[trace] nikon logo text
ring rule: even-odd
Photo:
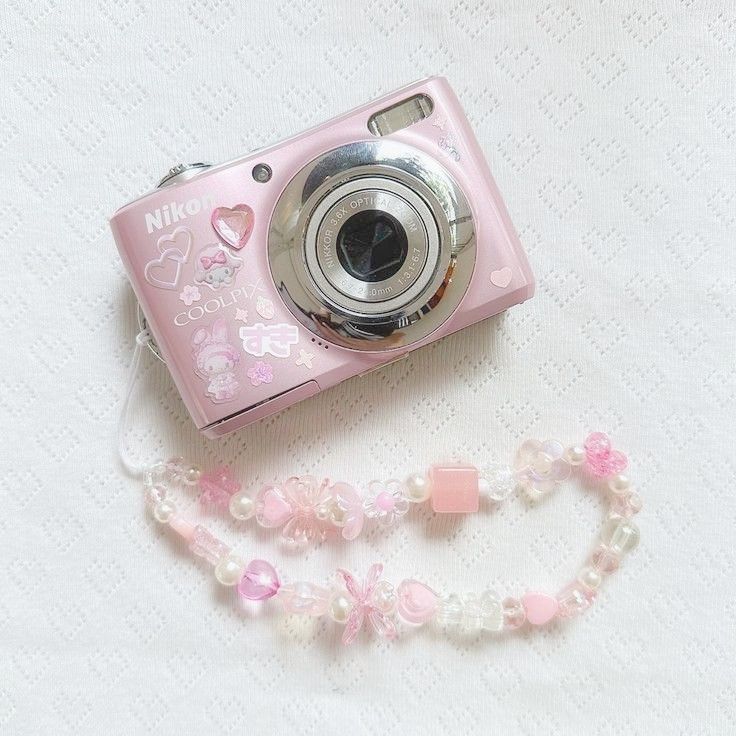
[[[174,201],[159,208],[152,212],[145,212],[145,221],[148,234],[179,222],[197,214],[203,210],[206,211],[214,206],[214,199],[209,195],[205,195],[199,198],[193,198],[181,203]]]

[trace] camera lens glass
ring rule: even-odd
[[[408,248],[408,239],[404,227],[388,212],[371,209],[354,214],[342,225],[337,236],[337,255],[340,263],[347,273],[358,280],[369,283],[385,281],[397,273],[406,259]]]

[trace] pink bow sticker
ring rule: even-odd
[[[218,207],[211,214],[211,224],[220,239],[227,245],[237,250],[245,246],[252,232],[254,224],[254,213],[250,206],[243,204],[238,204],[231,208],[225,207]]]
[[[199,259],[203,267],[203,268],[207,270],[216,264],[226,264],[227,262],[225,254],[222,250],[217,253],[211,257],[203,256]]]

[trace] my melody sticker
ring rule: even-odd
[[[214,403],[226,402],[233,399],[240,384],[236,378],[234,370],[240,359],[240,355],[238,349],[230,343],[225,319],[218,319],[211,325],[211,331],[205,328],[201,328],[195,331],[192,337],[192,349],[195,371],[198,376],[208,382],[206,393]]]
[[[223,286],[233,284],[236,272],[243,266],[243,261],[230,253],[224,248],[217,244],[210,244],[198,252],[195,261],[194,281],[208,286],[213,290],[217,290]]]

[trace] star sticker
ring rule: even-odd
[[[297,366],[303,366],[308,369],[312,369],[312,362],[314,358],[314,354],[308,352],[300,348],[299,358],[295,361]]]
[[[246,323],[248,318],[248,313],[246,309],[238,308],[237,307],[235,315],[235,319]]]
[[[446,123],[446,118],[438,118],[432,125],[437,128],[444,131]]]

